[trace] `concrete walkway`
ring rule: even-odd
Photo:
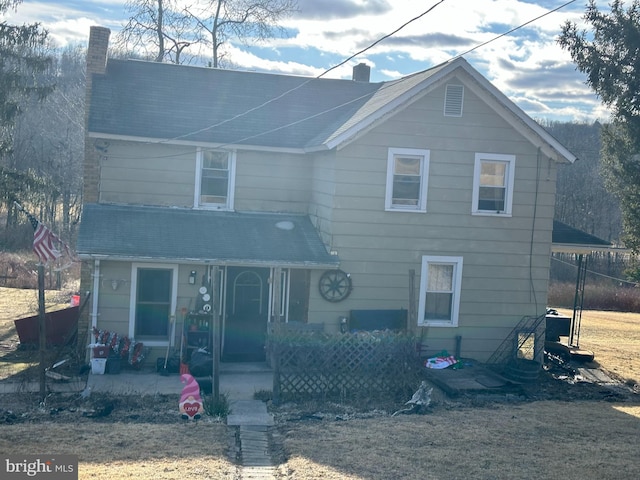
[[[273,387],[273,372],[263,363],[240,363],[226,364],[222,363],[219,380],[220,392],[227,395],[231,411],[227,418],[227,426],[231,429],[235,429],[235,445],[237,456],[241,462],[238,473],[240,479],[252,479],[271,480],[276,478],[277,468],[270,454],[270,428],[274,426],[273,416],[267,412],[266,403],[254,399],[254,394],[259,391],[271,391]],[[161,375],[155,372],[127,372],[113,375],[102,375],[90,374],[87,383],[92,392],[107,392],[121,394],[180,394],[184,385],[180,384],[180,374]]]
[[[125,371],[120,374],[106,375],[88,374],[87,386],[91,388],[91,392],[108,392],[116,394],[152,395],[159,394],[180,394],[184,386],[180,381],[180,374],[173,374],[163,376],[156,372],[146,371],[135,372]],[[227,395],[230,401],[253,399],[254,393],[261,390],[271,391],[273,387],[273,376],[272,372],[265,363],[240,363],[226,364],[222,363],[219,380],[220,392]]]
[[[266,403],[255,400],[239,400],[231,403],[232,412],[227,418],[227,426],[237,428],[236,441],[236,447],[241,463],[238,476],[242,479],[258,479],[267,480],[276,479],[277,467],[270,453],[269,428],[275,424],[272,415],[267,412]]]
[[[271,391],[273,387],[273,372],[263,363],[238,363],[234,364],[222,364],[219,380],[220,392],[227,395],[231,411],[227,418],[227,427],[234,430],[237,456],[241,462],[238,468],[239,479],[275,480],[277,476],[277,467],[270,454],[270,445],[271,429],[274,425],[273,416],[268,413],[265,402],[254,400],[254,393],[261,391]],[[101,392],[122,395],[135,395],[180,394],[184,386],[180,381],[180,374],[161,375],[154,371],[126,371],[116,374],[89,374],[86,381],[62,382],[47,381],[48,391],[74,391],[79,392],[88,388],[92,394]],[[36,381],[33,385],[20,384],[20,391],[37,391],[38,385]],[[10,391],[16,391],[16,385],[0,385],[0,393],[4,392],[3,387]]]

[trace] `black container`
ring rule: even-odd
[[[106,374],[119,374],[121,370],[121,360],[119,356],[115,356],[111,355],[107,359],[105,371]]]

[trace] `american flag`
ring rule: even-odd
[[[41,263],[46,265],[49,261],[54,261],[62,255],[60,251],[56,248],[56,244],[64,244],[56,235],[43,224],[30,214],[23,209],[34,229],[33,250],[38,257]]]

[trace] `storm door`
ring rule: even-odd
[[[269,285],[268,280],[271,271],[267,268],[227,267],[226,301],[226,313],[224,331],[224,340],[223,361],[261,361],[265,359],[265,344],[269,307]]]

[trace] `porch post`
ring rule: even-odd
[[[217,266],[213,266],[211,270],[211,288],[213,331],[213,380],[212,391],[214,400],[217,404],[219,400],[219,382],[220,374],[219,370],[220,364],[220,329],[221,329],[219,312],[220,300],[218,297],[219,289],[218,281],[219,279],[219,270]]]
[[[281,271],[281,267],[274,267],[272,271],[273,279],[272,277],[273,297],[272,306],[273,322],[273,331],[277,341],[281,332],[280,311]],[[272,359],[273,377],[273,386],[272,391],[274,404],[278,404],[280,400],[280,356],[279,349],[277,346],[273,351]]]

